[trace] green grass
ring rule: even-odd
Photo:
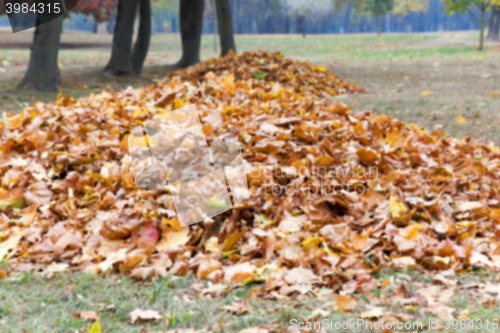
[[[213,300],[208,297],[202,298],[196,296],[196,292],[191,286],[198,281],[191,277],[171,277],[157,280],[153,283],[139,283],[124,277],[114,275],[101,278],[82,273],[70,274],[63,274],[51,279],[31,273],[19,275],[16,279],[10,279],[0,282],[0,332],[16,333],[24,330],[28,332],[65,332],[78,330],[82,332],[88,330],[92,323],[71,315],[83,311],[98,311],[100,315],[100,324],[103,332],[140,332],[145,327],[149,331],[155,332],[173,328],[215,328],[220,325],[224,331],[237,331],[242,328],[255,326],[265,323],[280,323],[284,326],[291,319],[310,314],[310,300],[303,304],[297,302],[293,303],[257,300],[251,301],[248,295],[252,285],[233,290],[223,297]],[[149,323],[131,324],[129,313],[137,308],[144,310],[158,310],[165,319]],[[237,302],[246,298],[255,310],[251,313],[238,316],[219,310],[222,306]]]
[[[268,300],[258,297],[254,299],[251,294],[260,292],[262,285],[256,284],[235,288],[222,296],[201,296],[193,287],[193,283],[208,283],[191,277],[170,277],[144,282],[137,282],[118,275],[109,275],[103,278],[81,273],[60,273],[51,279],[34,273],[21,273],[16,276],[0,281],[0,331],[7,333],[29,332],[44,333],[87,332],[93,322],[77,318],[72,314],[84,311],[98,311],[101,331],[126,333],[137,332],[164,332],[170,329],[194,328],[217,332],[238,332],[242,329],[264,325],[276,331],[290,327],[291,319],[315,321],[326,319],[341,322],[359,319],[361,313],[367,310],[374,299],[380,302],[377,306],[396,315],[405,315],[413,321],[425,322],[438,319],[432,315],[422,315],[419,308],[401,307],[388,298],[396,291],[388,287],[376,289],[370,293],[371,300],[363,295],[356,295],[356,308],[348,313],[334,312],[332,306],[334,296],[326,289],[317,297],[300,297],[286,301]],[[479,271],[461,275],[458,279],[458,287],[451,301],[458,314],[468,311],[468,319],[499,319],[500,304],[487,308],[479,301],[478,294],[459,287],[473,283],[495,282],[499,278],[491,272]],[[404,284],[410,293],[420,287],[430,285],[432,276],[411,270],[401,271],[384,270],[376,275],[379,282],[394,279],[396,285]],[[131,324],[129,313],[137,308],[144,310],[157,310],[163,318],[158,321]],[[220,310],[224,306],[243,302],[247,304],[249,312],[238,314]],[[327,311],[327,315],[311,315],[318,310]]]

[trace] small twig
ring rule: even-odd
[[[20,111],[24,111],[25,110],[25,106],[24,106],[16,99],[11,95],[9,94],[8,96],[12,98],[21,108],[22,110]]]

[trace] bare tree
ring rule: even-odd
[[[220,39],[221,52],[221,56],[224,56],[228,54],[230,50],[236,53],[236,47],[234,39],[233,26],[231,14],[231,10],[229,0],[215,0],[216,8],[216,12],[219,31]]]
[[[132,48],[133,30],[136,11],[138,0],[119,0],[118,5],[116,21],[113,39],[111,58],[104,71],[107,76],[127,76],[133,73],[131,57]]]
[[[60,71],[58,67],[58,54],[62,29],[63,16],[38,26],[43,20],[43,15],[39,14],[37,18],[37,24],[35,31],[28,68],[22,81],[21,85],[43,91],[57,91],[57,86],[61,83],[60,75]]]
[[[500,37],[499,38],[500,22],[500,6],[493,6],[492,11],[487,39],[498,40]]]
[[[200,62],[200,56],[201,38],[203,22],[204,6],[204,0],[180,0],[179,12],[182,48],[182,56],[176,65],[177,68],[184,68]]]
[[[138,36],[132,52],[131,60],[133,73],[137,75],[141,73],[149,48],[151,36],[152,22],[151,8],[151,4],[150,0],[139,0],[140,12],[140,21],[139,25]]]

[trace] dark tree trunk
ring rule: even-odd
[[[60,72],[58,66],[58,52],[60,44],[60,39],[62,28],[63,16],[46,23],[36,26],[34,36],[28,68],[21,85],[28,87],[33,87],[38,90],[45,91],[57,91],[57,87],[60,83]],[[40,21],[38,17],[37,23]]]
[[[500,21],[500,6],[494,6],[492,10],[490,21],[488,36],[487,38],[490,39],[497,40],[499,39]]]
[[[231,49],[236,54],[236,48],[234,38],[232,21],[230,5],[229,4],[229,0],[215,0],[216,6],[216,12],[219,31],[220,42],[221,50],[221,56],[224,56],[228,54]]]
[[[344,28],[344,33],[348,33],[349,31],[350,18],[352,7],[352,5],[350,1],[347,5],[346,16],[345,15]]]
[[[481,12],[479,25],[480,31],[480,41],[478,49],[481,51],[485,50],[484,49],[484,30],[486,25],[485,22],[485,14],[486,8],[480,8]]]
[[[305,15],[297,15],[297,32],[301,34],[305,39],[306,33],[306,20]]]
[[[182,47],[182,57],[176,65],[177,68],[185,68],[200,62],[200,57],[201,37],[203,25],[204,4],[204,0],[180,0],[179,12]]]
[[[133,30],[138,0],[119,0],[113,40],[112,52],[110,60],[104,71],[107,76],[126,76],[132,74],[132,69],[131,54],[132,48]]]
[[[289,34],[290,32],[290,15],[288,10],[287,9],[284,15],[284,32],[285,34]]]
[[[133,73],[140,76],[147,55],[150,43],[152,26],[151,5],[150,0],[139,0],[140,10],[140,21],[137,40],[136,41],[132,52],[132,56],[131,60]]]

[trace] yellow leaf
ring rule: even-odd
[[[336,302],[334,303],[333,304],[333,309],[336,311],[342,312],[346,312],[351,310],[355,308],[356,303],[354,298],[348,295],[342,295],[335,298]]]
[[[399,234],[399,236],[409,240],[417,240],[421,237],[419,231],[426,229],[426,225],[422,223],[419,224],[414,224],[402,229],[400,229]]]
[[[432,95],[434,93],[430,91],[425,91],[421,93],[421,97],[422,96]]]
[[[309,238],[303,241],[302,244],[304,248],[304,250],[306,250],[312,245],[317,247],[324,241],[323,237],[319,237],[309,236]]]
[[[174,101],[174,108],[176,109],[184,107],[184,103],[181,99],[177,99],[175,100]]]
[[[179,231],[184,228],[180,223],[178,219],[175,217],[171,219],[168,219],[164,217],[162,217],[162,224],[167,226],[174,231]]]
[[[492,92],[492,97],[500,97],[500,94],[495,92],[493,94]]]
[[[459,116],[456,121],[456,123],[461,124],[466,124],[467,122],[465,118],[463,116]]]
[[[325,67],[317,66],[312,66],[312,70],[315,71],[322,72],[326,72],[327,69]]]
[[[205,251],[211,253],[216,253],[220,252],[218,241],[217,237],[213,236],[205,243]]]
[[[397,219],[401,217],[403,213],[404,213],[407,211],[407,207],[403,204],[398,202],[397,201],[392,195],[390,198],[390,210],[392,218]]]
[[[94,324],[93,324],[88,332],[89,333],[102,333],[102,332],[99,325],[98,321],[95,321]]]
[[[24,115],[25,117],[25,113],[24,110],[21,114],[14,116],[8,118],[9,121],[12,128],[16,129],[21,127],[23,123]]]
[[[226,238],[224,241],[223,246],[223,251],[226,252],[231,250],[236,243],[246,232],[246,230],[243,230],[238,232],[238,231],[227,237]]]
[[[255,222],[255,226],[263,229],[268,228],[266,227],[271,226],[274,222],[272,219],[268,218],[263,215],[255,214],[254,218]]]

